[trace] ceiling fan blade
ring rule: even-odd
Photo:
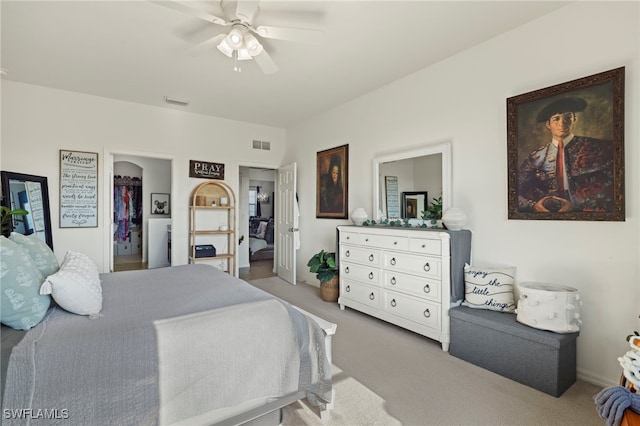
[[[172,9],[192,16],[215,24],[227,26],[232,24],[224,19],[205,12],[185,5],[176,1],[160,1],[148,0],[152,3]]]
[[[206,51],[213,51],[216,47],[228,34],[223,33],[215,36],[193,46],[188,49],[188,53],[195,55],[200,54]]]
[[[269,54],[264,49],[261,53],[253,57],[253,58],[265,74],[272,74],[278,71],[279,69]]]
[[[260,1],[258,0],[237,0],[236,9],[236,16],[242,21],[248,22],[252,22],[258,9]]]
[[[288,28],[267,26],[259,26],[253,31],[261,36],[267,38],[291,41],[317,45],[322,44],[324,39],[324,31],[305,29]]]

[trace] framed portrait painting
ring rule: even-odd
[[[151,193],[151,215],[170,215],[170,194],[166,193]]]
[[[624,184],[624,88],[625,68],[622,67],[586,77],[509,98],[507,104],[508,184],[508,219],[572,220],[595,221],[625,221]]]
[[[316,200],[316,218],[325,218],[344,219],[348,217],[348,144],[338,147],[318,152],[317,157]]]

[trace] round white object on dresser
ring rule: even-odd
[[[355,209],[354,209],[351,215],[351,219],[354,224],[359,226],[363,224],[368,218],[368,214],[366,212],[363,208],[357,208]]]
[[[455,207],[451,207],[446,209],[442,217],[442,221],[448,230],[461,230],[467,221],[467,217],[465,213],[460,209]]]
[[[582,302],[577,289],[571,287],[532,282],[519,283],[520,295],[517,308],[517,321],[535,328],[561,333],[571,333],[578,332],[581,324],[580,314]]]

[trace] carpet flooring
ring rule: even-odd
[[[249,281],[254,285],[322,318],[337,324],[337,332],[333,339],[333,363],[336,367],[336,408],[328,420],[320,424],[316,413],[302,401],[287,407],[283,425],[376,425],[397,424],[422,426],[437,425],[521,425],[542,426],[551,425],[602,426],[604,422],[596,412],[593,397],[601,387],[579,380],[560,397],[556,398],[456,358],[443,351],[437,342],[351,309],[340,310],[338,304],[323,302],[320,298],[320,288],[305,284],[291,285],[276,277]],[[340,378],[353,379],[354,386],[346,390]]]

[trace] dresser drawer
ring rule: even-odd
[[[408,250],[409,246],[409,238],[402,236],[385,235],[365,234],[361,234],[359,244],[370,247],[375,247],[384,249],[403,250]]]
[[[367,265],[378,266],[381,264],[381,251],[376,249],[363,247],[359,247],[340,244],[340,260],[343,261],[355,262]]]
[[[389,291],[384,293],[385,305],[384,309],[389,313],[415,322],[435,329],[440,329],[440,304],[419,299]]]
[[[347,279],[341,277],[340,296],[375,308],[381,308],[381,289],[370,286]]]
[[[381,272],[379,269],[367,266],[355,264],[350,262],[346,262],[342,261],[340,267],[340,276],[349,279],[365,282],[373,285],[380,286],[380,278]]]
[[[413,275],[409,275],[394,271],[387,271],[384,272],[382,283],[383,287],[411,294],[422,298],[426,298],[438,302],[440,301],[440,292],[441,282],[439,281]]]
[[[351,232],[340,230],[340,243],[357,244],[359,244],[360,240],[360,235],[359,233]]]
[[[411,273],[438,280],[441,278],[441,258],[429,256],[423,256],[403,253],[389,252],[383,252],[383,267],[390,270]]]
[[[439,240],[423,238],[412,238],[409,242],[409,251],[416,253],[423,254],[427,254],[439,256],[442,254],[441,245],[441,241]]]

